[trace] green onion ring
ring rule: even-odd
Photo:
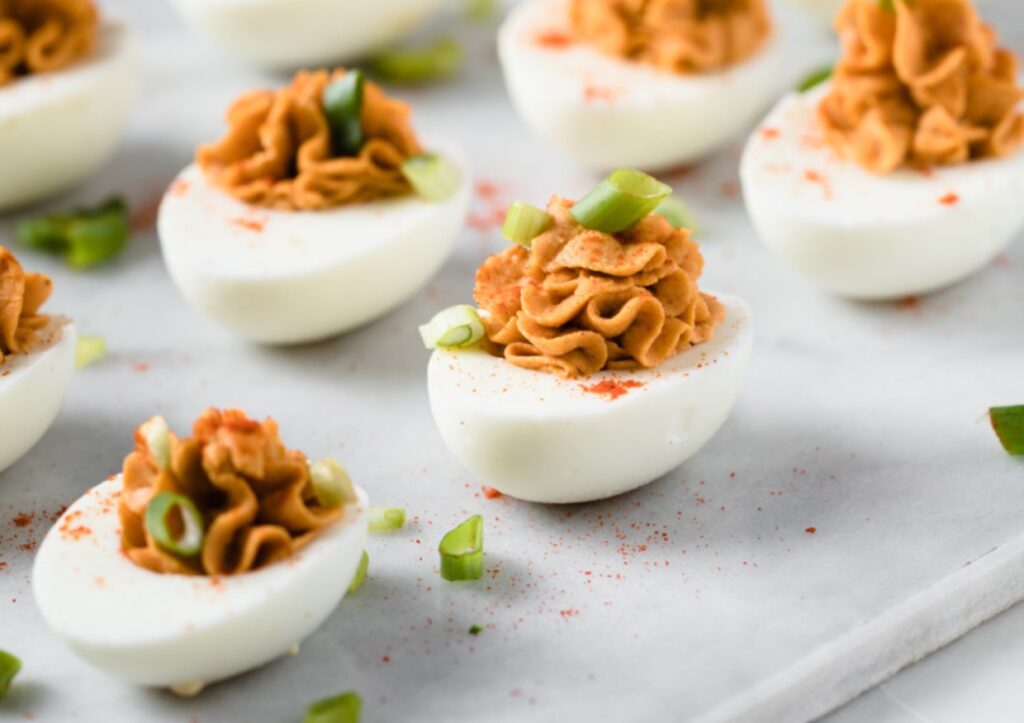
[[[402,49],[386,51],[374,57],[370,66],[373,71],[385,81],[396,84],[421,84],[450,77],[456,73],[462,65],[463,57],[462,48],[455,39],[447,37],[439,39],[428,47],[413,49]]]
[[[989,409],[989,414],[992,425],[1004,449],[1011,455],[1024,455],[1024,404],[1014,406],[996,407]]]
[[[370,509],[368,514],[369,520],[369,531],[373,533],[392,532],[402,528],[405,524],[406,518],[406,510],[399,508],[391,508],[375,507]]]
[[[326,87],[323,93],[323,106],[330,130],[334,155],[344,157],[357,155],[365,142],[365,135],[363,130],[361,117],[364,97],[365,75],[360,69],[352,69]]]
[[[570,213],[579,224],[591,229],[610,234],[618,233],[633,226],[636,222],[650,214],[661,202],[671,195],[673,189],[648,174],[634,169],[619,169],[614,171],[594,189],[572,207]]]
[[[466,581],[479,579],[483,573],[483,518],[478,514],[470,517],[458,526],[445,534],[439,545],[440,561],[440,570],[442,578],[448,581]]]
[[[662,216],[669,222],[672,227],[677,229],[684,228],[696,232],[697,228],[693,214],[685,202],[675,196],[665,199],[652,213]]]
[[[310,479],[316,498],[322,506],[331,508],[354,503],[359,500],[353,483],[347,471],[337,460],[327,458],[311,464],[309,468]]]
[[[358,723],[361,713],[362,701],[359,695],[354,692],[350,691],[340,695],[318,701],[308,707],[304,719],[304,723]]]
[[[366,577],[368,571],[369,559],[368,553],[364,550],[362,553],[359,563],[347,590],[346,594],[350,595],[356,592],[362,585]]]
[[[458,169],[444,158],[436,154],[427,153],[412,157],[403,162],[401,169],[403,174],[419,197],[429,201],[443,201],[453,196],[462,183]]]
[[[49,215],[39,218],[25,220],[18,224],[16,234],[20,242],[31,248],[64,256],[68,264],[75,268],[87,268],[103,262],[118,254],[125,246],[131,233],[126,204],[121,198],[111,198],[96,208],[78,209],[70,213]]]
[[[5,651],[0,650],[0,700],[3,700],[9,690],[14,679],[20,670],[22,665],[20,660],[15,656]]]
[[[76,369],[81,369],[98,362],[105,358],[107,352],[105,341],[102,337],[93,335],[83,335],[78,337],[76,346],[75,365]]]
[[[426,324],[419,327],[420,334],[427,349],[460,349],[472,347],[482,341],[486,333],[483,323],[474,307],[467,305],[457,305],[443,310],[437,314]]]
[[[157,415],[149,419],[139,427],[139,431],[148,449],[159,469],[167,469],[170,465],[171,454],[170,447],[170,434],[168,424],[162,416]]]
[[[503,236],[508,240],[527,247],[531,246],[533,239],[548,229],[553,224],[553,218],[544,210],[521,201],[514,201],[509,208],[502,229]]]
[[[831,65],[827,65],[816,69],[803,78],[797,87],[797,90],[802,93],[806,92],[829,80],[833,74],[835,68]]]
[[[198,554],[202,548],[204,537],[203,520],[194,503],[189,498],[177,493],[165,491],[155,496],[147,505],[144,519],[146,529],[159,547],[173,554],[185,557],[192,557]],[[183,528],[182,536],[178,539],[168,525],[168,517],[174,510],[178,510]]]

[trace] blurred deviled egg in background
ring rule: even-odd
[[[265,343],[297,343],[331,336],[351,329],[390,310],[415,293],[433,275],[452,251],[468,207],[470,185],[465,160],[454,147],[424,149],[412,127],[409,107],[389,97],[359,71],[300,72],[285,89],[248,92],[228,112],[228,131],[219,142],[199,148],[195,163],[184,170],[167,192],[160,209],[158,228],[165,262],[175,283],[189,301],[244,338]]]
[[[124,128],[135,97],[138,78],[138,62],[131,34],[125,26],[102,19],[92,0],[9,0],[0,4],[0,164],[0,211],[34,202],[85,179],[112,155]]]

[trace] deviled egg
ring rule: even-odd
[[[831,81],[809,92],[785,97],[749,139],[740,167],[746,205],[762,241],[809,278],[834,293],[860,299],[887,299],[932,291],[961,280],[988,264],[1024,225],[1024,120],[1019,103],[1024,94],[1016,83],[1016,61],[1011,52],[997,46],[994,31],[982,22],[969,0],[896,0],[890,10],[873,0],[847,0],[837,20],[845,52]]]
[[[160,209],[158,227],[165,263],[184,297],[225,326],[251,340],[268,343],[297,343],[342,333],[383,314],[413,295],[440,267],[453,248],[468,207],[470,183],[464,159],[456,149],[445,148],[442,156],[425,152],[411,126],[408,106],[387,96],[358,71],[318,72],[297,74],[288,88],[249,93],[235,103],[228,114],[229,130],[221,141],[198,149],[196,163],[185,169],[167,192]]]
[[[430,19],[441,8],[442,0],[379,0],[375,2],[357,2],[340,0],[175,0],[178,9],[189,23],[241,59],[261,67],[290,70],[302,67],[312,67],[361,58],[367,53],[400,39]]]
[[[273,420],[253,421],[240,411],[207,409],[195,423],[192,438],[179,439],[158,416],[136,429],[134,450],[125,460],[122,473],[92,488],[68,509],[48,533],[39,550],[32,575],[34,597],[46,623],[81,657],[110,675],[135,684],[166,687],[188,695],[205,685],[259,666],[290,651],[322,623],[345,594],[362,557],[367,529],[367,498],[334,460],[310,464],[302,453],[285,448]]]
[[[571,503],[604,498],[639,487],[672,470],[698,451],[724,423],[741,389],[752,348],[752,323],[749,308],[738,298],[706,294],[697,287],[704,260],[686,228],[677,228],[653,210],[671,189],[637,171],[619,170],[610,175],[595,191],[576,203],[554,196],[545,211],[517,202],[509,212],[505,234],[517,243],[487,260],[477,272],[474,296],[480,311],[468,306],[446,309],[420,330],[428,347],[435,348],[428,367],[428,390],[433,416],[448,447],[481,483],[517,498],[538,502]]]
[[[0,3],[0,156],[4,169],[0,176],[0,211],[37,201],[89,176],[112,155],[125,125],[136,93],[138,65],[134,44],[126,26],[101,20],[91,0],[36,0]]]
[[[782,49],[763,0],[730,0],[705,11],[684,0],[626,5],[610,0],[528,0],[514,9],[499,33],[499,53],[511,99],[522,117],[534,131],[585,166],[602,169],[627,166],[656,169],[693,161],[713,152],[747,130],[778,95]]]
[[[0,473],[28,451],[45,433],[55,418],[69,385],[75,361],[76,339],[75,328],[67,319],[41,314],[40,309],[52,292],[52,281],[45,275],[25,272],[12,254],[0,245],[0,411]]]

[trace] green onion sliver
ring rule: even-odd
[[[1015,406],[995,407],[989,410],[991,423],[1000,441],[1007,452],[1012,455],[1024,455],[1024,404]]]
[[[652,212],[663,201],[671,195],[673,189],[648,174],[634,169],[618,169],[612,173],[593,190],[573,206],[570,213],[577,222],[588,228],[606,233],[613,234],[629,228]]]
[[[0,700],[3,700],[10,688],[15,677],[21,669],[21,661],[15,656],[5,651],[0,650]]]
[[[443,310],[437,314],[426,324],[418,327],[426,348],[457,349],[472,347],[482,341],[486,332],[482,321],[476,309],[468,305],[456,305]]]
[[[463,56],[461,46],[452,38],[442,38],[427,47],[414,49],[391,50],[377,55],[371,62],[371,69],[384,80],[396,84],[421,84],[446,78],[455,74],[462,64]]]
[[[126,244],[130,233],[127,207],[121,198],[113,198],[93,209],[78,209],[68,214],[56,214],[23,221],[18,225],[16,233],[19,240],[28,247],[64,256],[68,264],[76,268],[90,267],[106,261],[120,252]]]
[[[392,532],[402,528],[406,520],[406,510],[399,508],[390,508],[374,507],[369,510],[369,531],[373,533]]]
[[[361,713],[362,701],[359,695],[351,691],[340,695],[318,701],[308,707],[304,719],[304,723],[358,723]]]
[[[334,153],[339,156],[354,156],[358,154],[365,140],[361,117],[364,97],[365,75],[360,69],[348,70],[344,75],[330,83],[325,89],[323,95],[323,105],[331,135]]]
[[[369,558],[368,553],[364,550],[362,553],[359,564],[347,590],[347,594],[354,594],[362,585],[368,572]]]
[[[802,93],[808,91],[829,80],[833,74],[834,70],[833,65],[828,65],[817,69],[808,74],[797,86],[798,91]]]
[[[330,508],[336,507],[357,502],[358,498],[354,485],[347,471],[338,461],[328,458],[311,464],[309,468],[310,477],[316,498],[322,506]]]
[[[468,630],[469,634],[476,636],[477,635],[484,631],[484,627],[478,624],[472,624]]]
[[[449,581],[466,581],[479,579],[483,573],[483,518],[479,515],[473,515],[443,537],[439,546],[441,564],[440,569],[442,578]]]
[[[443,201],[452,197],[462,184],[458,169],[444,158],[436,154],[428,153],[409,158],[402,164],[401,171],[419,197],[429,201]]]
[[[102,337],[90,335],[83,335],[78,337],[76,348],[76,352],[75,363],[76,369],[81,369],[98,362],[105,358],[107,352],[105,342]]]
[[[515,201],[510,206],[502,228],[502,233],[507,240],[529,247],[533,239],[548,229],[553,224],[553,218],[544,210],[521,201]]]
[[[170,444],[170,430],[167,422],[163,417],[158,415],[150,418],[139,427],[139,431],[159,469],[169,468],[171,455]]]
[[[692,231],[696,232],[697,228],[692,212],[686,204],[679,198],[673,196],[666,199],[655,208],[654,213],[663,217],[668,221],[670,225],[677,229],[686,228]]]
[[[147,506],[144,519],[146,528],[157,545],[171,553],[185,557],[192,557],[199,553],[202,548],[204,534],[202,517],[193,502],[183,495],[171,492],[162,492],[154,497]]]
[[[497,16],[499,8],[497,0],[464,0],[463,17],[467,20],[474,23],[483,23],[488,22]]]

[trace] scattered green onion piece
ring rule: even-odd
[[[359,695],[351,691],[334,697],[318,701],[308,707],[304,719],[304,723],[358,723],[361,713],[362,701]]]
[[[483,627],[477,624],[470,625],[468,632],[472,635],[478,635],[485,630]]]
[[[1024,455],[1024,404],[1015,406],[995,407],[989,410],[990,419],[993,427],[1004,449],[1011,455]]]
[[[426,348],[458,349],[471,347],[479,343],[485,337],[485,328],[476,309],[468,305],[456,305],[443,310],[437,314],[426,324],[418,327]]]
[[[99,336],[89,335],[83,335],[78,337],[76,348],[76,359],[75,361],[76,369],[81,369],[98,362],[105,358],[107,352],[105,342],[103,338]]]
[[[362,585],[368,572],[369,558],[368,554],[364,549],[359,564],[347,590],[347,594],[351,595],[357,591]]]
[[[835,68],[831,65],[818,68],[807,75],[797,86],[798,91],[802,93],[806,92],[829,80],[833,74]]]
[[[5,651],[0,650],[0,700],[3,700],[9,690],[14,679],[21,668],[21,661],[15,656]]]
[[[548,229],[553,223],[552,217],[542,209],[521,201],[514,201],[509,208],[502,229],[502,233],[507,240],[528,247],[532,244],[533,239]]]
[[[140,432],[156,462],[159,469],[165,469],[169,467],[171,454],[170,447],[169,427],[165,419],[159,415],[150,418],[140,426]]]
[[[87,268],[103,262],[118,254],[126,245],[130,231],[127,208],[122,199],[114,198],[93,209],[78,209],[68,214],[58,214],[22,221],[17,228],[17,237],[25,245],[39,250],[62,255],[70,266],[77,268]]]
[[[204,536],[202,517],[193,502],[183,495],[171,492],[162,492],[154,497],[147,506],[144,519],[147,530],[157,545],[171,553],[186,557],[192,557],[199,553],[202,548]],[[178,525],[180,532],[173,530],[169,518],[174,511],[178,512]]]
[[[483,518],[479,515],[473,515],[443,537],[439,546],[441,564],[440,569],[442,578],[448,581],[466,581],[479,579],[483,573]]]
[[[655,209],[653,213],[663,216],[675,229],[686,228],[694,232],[698,229],[691,210],[690,210],[683,200],[673,196],[666,199]]]
[[[879,4],[882,9],[890,11],[894,11],[895,9],[894,0],[879,0]]]
[[[399,508],[390,508],[374,507],[369,510],[369,531],[373,533],[391,532],[400,529],[404,526],[406,519],[406,510]]]
[[[361,117],[364,96],[365,76],[360,69],[352,69],[326,87],[323,94],[323,106],[330,130],[334,153],[339,156],[354,156],[358,154],[365,140]]]
[[[428,201],[443,201],[453,196],[460,186],[461,181],[458,169],[444,158],[435,154],[428,153],[409,158],[402,165],[401,169],[404,176],[409,182],[418,196]]]
[[[336,507],[357,502],[358,496],[349,474],[341,464],[335,460],[330,458],[321,460],[310,465],[309,472],[315,495],[323,507]]]
[[[463,17],[467,20],[474,23],[482,23],[489,22],[497,16],[498,12],[498,4],[497,0],[465,0],[463,11]]]
[[[371,68],[379,77],[388,82],[403,85],[412,85],[423,84],[447,78],[455,74],[462,65],[463,55],[461,46],[452,38],[442,38],[425,48],[392,50],[376,55],[371,62]]]
[[[570,213],[577,222],[588,228],[606,233],[613,234],[629,228],[653,211],[663,201],[671,195],[673,189],[647,174],[634,169],[618,169],[612,173],[593,190],[573,206]]]

